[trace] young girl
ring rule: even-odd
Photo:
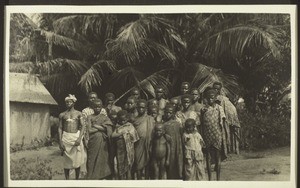
[[[204,146],[204,142],[201,136],[197,131],[195,128],[196,124],[195,120],[193,119],[187,119],[185,123],[185,130],[183,134],[184,152],[184,172],[185,180],[205,180],[204,159],[202,149]]]
[[[118,118],[118,122],[116,126],[116,128],[112,134],[112,138],[115,138],[116,144],[116,154],[118,171],[119,179],[123,180],[126,179],[131,179],[131,171],[134,160],[134,143],[139,140],[139,137],[137,132],[131,123],[128,122],[128,116],[127,111],[123,110],[122,110],[117,113]]]

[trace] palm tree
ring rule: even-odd
[[[58,94],[66,92],[70,89],[79,86],[85,93],[92,90],[111,91],[122,97],[134,87],[139,87],[147,98],[154,97],[154,88],[158,85],[164,86],[171,96],[178,94],[177,88],[182,81],[190,81],[193,87],[197,87],[202,91],[214,81],[221,81],[224,86],[224,92],[231,97],[238,94],[239,89],[237,80],[242,81],[242,86],[249,88],[248,82],[242,79],[244,73],[252,72],[251,79],[255,77],[255,69],[268,63],[272,58],[278,59],[282,57],[281,51],[282,40],[287,33],[287,18],[279,15],[229,14],[168,14],[145,15],[83,14],[38,14],[36,18],[42,36],[48,44],[48,59],[44,62],[37,62],[32,65],[35,72],[40,74],[45,83],[54,93]],[[18,65],[12,65],[12,69],[17,70]]]

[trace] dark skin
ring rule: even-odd
[[[156,98],[158,100],[162,99],[164,95],[164,91],[163,88],[157,88],[155,92]]]
[[[118,123],[117,125],[121,126],[127,123],[128,121],[127,116],[125,115],[121,115],[123,116],[119,116],[117,119]],[[131,169],[129,169],[126,173],[119,177],[120,180],[127,180],[131,179],[132,175],[131,173]],[[117,138],[122,137],[122,134],[123,136],[124,132],[118,132],[118,130],[117,129],[112,133],[111,137],[113,138]],[[115,127],[117,128],[119,127]]]
[[[171,102],[171,103],[174,107],[176,111],[179,109],[179,100],[176,98],[172,98],[170,102]]]
[[[175,113],[173,108],[167,107],[165,108],[164,119],[166,121],[170,121],[168,120],[174,119],[174,115]]]
[[[181,93],[182,95],[187,94],[189,93],[190,87],[187,83],[183,83],[181,86]]]
[[[140,117],[144,115],[145,115],[146,111],[147,104],[144,102],[138,102],[137,105],[138,117]],[[138,180],[142,180],[142,175],[145,170],[145,174],[148,178],[148,171],[147,167],[146,167],[142,169],[137,171],[136,174],[137,174],[137,178]]]
[[[192,101],[194,103],[198,102],[200,94],[199,95],[199,91],[194,89],[194,90],[191,91],[191,95],[193,96]]]
[[[131,92],[131,96],[133,96],[137,99],[141,98],[140,97],[140,91],[136,88],[134,88]]]
[[[79,131],[77,130],[80,130],[80,134],[77,140],[75,141],[74,146],[75,147],[80,145],[85,129],[86,128],[82,118],[81,112],[78,111],[74,109],[74,104],[73,100],[66,100],[65,102],[67,109],[67,110],[59,115],[59,126],[58,130],[59,134],[59,146],[62,152],[65,152],[66,149],[63,142],[62,141],[62,136],[64,130],[64,132],[75,133]],[[80,171],[80,167],[76,168],[75,169],[75,175],[77,180],[79,179]],[[69,173],[70,169],[64,169],[65,177],[68,181],[69,177]]]
[[[93,94],[90,94],[88,98],[89,106],[90,107],[92,108],[94,100],[98,98],[97,94],[91,93]]]
[[[155,135],[152,141],[151,152],[151,165],[154,171],[153,178],[156,179],[165,179],[166,172],[166,168],[170,167],[169,166],[170,156],[170,144],[167,140],[165,136],[165,133],[162,124],[157,124],[155,127]]]
[[[184,113],[186,111],[187,111],[191,104],[191,99],[189,98],[182,98],[181,103],[181,104],[183,108]]]
[[[214,159],[215,163],[215,167],[217,180],[220,180],[221,161],[221,151],[213,147],[208,147],[206,151],[206,161],[207,165],[208,179],[211,180],[211,173],[212,171],[211,166],[211,162],[212,158]],[[216,104],[216,95],[212,93],[206,96],[207,104],[214,107]],[[225,124],[225,119],[222,119],[223,124]],[[222,127],[221,128],[222,130]]]
[[[89,130],[88,130],[90,134],[93,133],[100,131],[104,131],[102,132],[106,131],[105,127],[101,126],[103,125],[98,125],[94,124],[90,126],[89,125]],[[95,104],[94,102],[93,108],[94,112],[94,116],[95,116],[99,115],[103,107],[101,102],[96,102]],[[89,124],[91,124],[90,121]]]

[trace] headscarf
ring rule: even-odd
[[[70,94],[64,99],[66,100],[64,101],[71,100],[75,103],[77,100],[75,96],[75,95]]]

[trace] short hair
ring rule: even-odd
[[[171,103],[168,103],[167,105],[166,103],[165,110],[168,109],[170,109],[171,108],[174,112],[175,108]]]
[[[218,85],[222,87],[223,87],[222,83],[218,81],[217,81],[213,83],[213,86]]]
[[[196,92],[200,93],[198,89],[199,88],[192,88],[190,91],[191,94],[193,90],[194,91],[198,91]]]
[[[148,104],[146,100],[144,99],[140,99],[137,101],[137,105],[139,103],[144,103],[147,107]]]
[[[189,94],[184,94],[186,95],[182,95],[181,100],[182,102],[184,98],[185,100],[187,98],[191,100],[191,95]]]
[[[103,104],[102,100],[98,98],[94,100],[93,103],[94,104],[99,103]]]
[[[205,88],[204,92],[204,96],[206,97],[210,94],[212,94],[216,95],[217,93],[215,89],[213,87],[209,86]]]
[[[89,96],[93,94],[95,94],[98,98],[98,94],[97,93],[92,91],[93,92],[91,92],[87,95]]]
[[[128,112],[125,110],[121,110],[117,113],[117,117],[120,118],[120,117],[125,116],[127,117],[128,116]]]
[[[112,93],[106,93],[105,96],[107,98],[113,97],[111,98],[115,99],[115,95]]]
[[[195,126],[196,125],[196,121],[194,119],[190,118],[189,118],[185,121],[185,125],[187,128],[187,125],[191,125]]]
[[[127,99],[127,101],[130,99],[134,100],[135,104],[137,101],[137,99],[133,96],[129,96]]]
[[[189,85],[187,86],[190,87],[190,83],[188,82],[183,82],[182,81],[181,86],[185,85]]]
[[[140,94],[140,89],[136,87],[132,88],[132,89],[130,93],[132,93],[134,91],[138,91]]]
[[[162,89],[164,92],[164,88],[160,85],[156,86],[155,90],[160,89]]]

